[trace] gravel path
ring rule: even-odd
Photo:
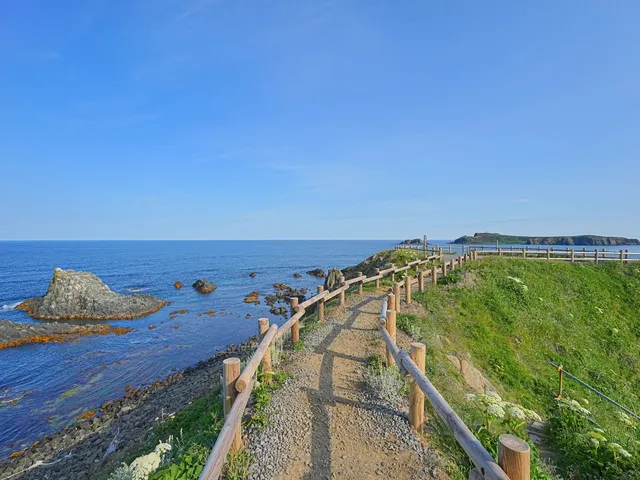
[[[347,306],[328,313],[328,322],[312,332],[304,339],[305,350],[293,354],[281,368],[293,374],[283,388],[274,394],[268,410],[272,417],[269,425],[262,432],[250,432],[248,447],[254,459],[249,479],[393,478],[397,479],[448,478],[438,467],[438,456],[409,428],[406,413],[395,410],[375,398],[363,382],[367,358],[374,353],[384,356],[384,345],[376,326],[383,296],[379,295],[349,296]]]

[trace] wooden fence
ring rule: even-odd
[[[317,294],[300,304],[297,297],[291,298],[291,317],[279,328],[275,324],[270,326],[267,318],[259,319],[259,331],[261,341],[242,372],[239,358],[229,358],[223,361],[223,397],[225,421],[206,463],[199,477],[200,480],[215,480],[219,478],[229,452],[238,452],[242,447],[242,438],[241,425],[243,415],[254,385],[254,378],[259,365],[267,376],[272,372],[270,347],[290,330],[293,343],[299,341],[299,323],[308,308],[315,304],[319,322],[325,321],[325,305],[327,301],[339,296],[339,305],[345,305],[345,294],[351,287],[356,287],[359,295],[363,294],[364,283],[375,282],[376,289],[380,287],[380,280],[389,275],[394,282],[396,274],[432,262],[442,260],[441,254],[434,254],[424,259],[407,263],[399,268],[393,265],[383,270],[377,270],[375,275],[369,277],[360,272],[356,277],[348,280],[341,277],[340,287],[332,291],[326,291],[321,284],[317,289]],[[437,280],[436,266],[427,272]],[[421,272],[420,279],[423,285],[425,272]],[[446,266],[442,272],[446,272]]]
[[[403,287],[406,305],[412,304],[412,289],[416,285],[421,293],[425,288],[424,276],[430,276],[433,284],[437,283],[439,271],[444,276],[467,262],[478,259],[477,251],[471,253],[462,255],[428,271],[418,271],[415,279],[407,275],[403,281],[393,283],[392,292],[383,301],[378,328],[386,344],[387,363],[391,365],[395,364],[404,375],[408,376],[410,382],[409,415],[409,423],[415,430],[421,430],[424,420],[424,402],[426,396],[437,414],[450,430],[475,467],[470,474],[470,479],[513,480],[530,480],[530,447],[524,440],[512,435],[500,435],[498,447],[498,463],[487,451],[442,396],[425,375],[426,347],[423,343],[412,343],[410,353],[402,351],[396,344],[396,314],[400,311],[402,291]]]
[[[564,261],[568,262],[589,261],[593,261],[597,263],[601,261],[617,261],[625,263],[640,261],[640,252],[632,252],[627,249],[614,250],[598,249],[596,248],[589,250],[585,247],[581,249],[577,248],[562,248],[560,249],[552,247],[522,247],[518,248],[510,246],[493,247],[477,246],[472,250],[484,256],[492,255],[503,256],[527,258],[552,261]]]

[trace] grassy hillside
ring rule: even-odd
[[[428,375],[466,420],[480,428],[486,420],[473,403],[464,401],[462,382],[451,383],[451,376],[457,373],[446,358],[447,354],[468,355],[471,361],[496,386],[504,398],[538,412],[547,422],[551,444],[548,448],[555,456],[555,461],[563,478],[638,478],[640,474],[640,436],[635,422],[619,415],[618,410],[569,379],[565,379],[565,397],[580,400],[582,407],[567,403],[559,405],[554,396],[558,387],[558,374],[549,361],[564,365],[565,369],[635,411],[640,410],[640,270],[636,265],[607,264],[603,265],[565,264],[496,258],[475,262],[452,274],[440,285],[414,297],[425,306],[427,314],[399,316],[399,326],[428,344]],[[459,459],[463,457],[454,449],[449,453]],[[601,440],[595,428],[603,429]]]

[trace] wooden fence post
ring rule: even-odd
[[[386,329],[392,339],[394,344],[396,344],[396,337],[397,339],[396,330],[396,310],[387,310],[386,323]],[[386,351],[387,361],[388,366],[394,365],[395,363],[391,350],[387,347]]]
[[[380,288],[380,279],[376,279],[375,282],[375,286],[376,290]],[[378,268],[377,267],[375,272],[377,277],[380,273],[380,269]]]
[[[627,259],[626,263],[629,263],[629,257],[630,259],[629,251],[627,248],[625,251],[626,261]]]
[[[292,341],[294,344],[299,341],[299,321],[297,321],[291,326],[292,336]],[[299,301],[298,297],[291,297],[290,302],[290,315],[292,316],[296,314]]]
[[[395,272],[391,272],[391,280],[393,284],[395,281]],[[395,264],[392,263],[391,266],[391,268],[395,268]]]
[[[530,447],[525,441],[513,435],[507,434],[502,434],[498,440],[498,464],[511,480],[530,480]]]
[[[502,251],[501,247],[499,247],[497,248],[498,252],[498,256],[502,256]]]
[[[599,263],[598,252],[597,247],[594,251],[595,261],[596,264]]]
[[[574,249],[571,249],[570,254],[571,263],[575,263],[575,254]]]
[[[405,298],[407,305],[411,304],[412,300],[412,288],[411,284],[412,280],[411,276],[407,275],[405,278]]]
[[[550,251],[547,247],[546,252],[546,256],[547,260],[550,260]]]
[[[339,295],[339,305],[343,307],[346,303],[345,298],[345,291],[346,290],[342,289]],[[345,286],[345,279],[343,275],[341,275],[340,278],[340,282],[341,288]]]
[[[363,293],[363,289],[364,281],[362,280],[361,279],[358,283],[358,295],[362,295]],[[362,272],[358,272],[358,277],[360,277],[364,275],[364,273]]]
[[[410,396],[409,419],[411,426],[418,431],[421,431],[424,421],[424,414],[425,396],[415,380],[411,376],[410,381]],[[425,372],[426,354],[426,346],[422,343],[411,343],[411,358],[423,374]]]
[[[320,299],[317,303],[318,321],[320,322],[324,322],[325,320],[325,303],[324,299]],[[324,289],[324,286],[320,285],[318,285],[317,289],[317,293],[319,294],[323,293]]]
[[[265,352],[261,363],[263,376],[264,374],[263,380],[267,383],[271,383],[271,375],[272,371],[271,366],[271,350],[269,347]],[[269,318],[261,318],[258,320],[259,334],[259,338],[262,339],[264,335],[268,332],[269,328]],[[293,297],[297,300],[297,297]]]
[[[438,270],[437,266],[433,265],[432,268],[432,283],[433,285],[437,285],[438,278],[437,272]]]
[[[223,404],[225,417],[228,415],[236,398],[237,394],[235,383],[240,374],[240,359],[235,357],[228,358],[223,361],[223,393],[224,397]],[[230,451],[236,453],[242,448],[241,427],[239,427],[235,433],[233,442]]]
[[[450,262],[450,271],[453,271],[455,268],[455,259],[452,259]]]
[[[424,276],[425,272],[424,271],[420,271],[419,273],[418,271],[418,288],[419,292],[424,292],[425,288],[424,287]]]
[[[395,302],[393,306],[393,310],[398,311],[400,310],[401,293],[400,292],[401,283],[399,281],[398,283],[394,283],[394,288],[393,292],[395,297]]]
[[[624,261],[624,253],[622,249],[620,251],[620,262],[623,263]]]
[[[442,276],[445,277],[446,277],[447,273],[447,262],[444,262],[442,265]]]

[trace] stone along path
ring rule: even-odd
[[[291,373],[291,378],[284,387],[275,394],[269,407],[270,423],[262,432],[249,434],[249,448],[254,458],[250,479],[272,479],[390,478],[399,479],[448,478],[437,466],[437,456],[409,427],[405,413],[394,409],[377,399],[367,387],[364,380],[367,358],[373,354],[384,355],[384,344],[377,327],[383,295],[349,296],[346,308],[337,308],[327,315],[327,322],[306,337],[304,351],[294,353],[282,368]]]

